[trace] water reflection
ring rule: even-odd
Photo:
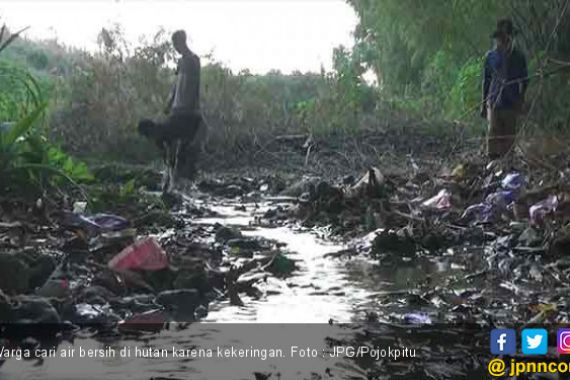
[[[299,270],[287,279],[271,278],[257,285],[263,295],[259,299],[243,296],[244,307],[233,306],[226,300],[212,303],[205,322],[258,323],[320,323],[307,336],[297,333],[274,335],[276,328],[257,325],[242,329],[232,327],[220,335],[220,326],[196,323],[187,330],[169,330],[140,339],[103,342],[87,338],[76,339],[73,343],[62,343],[57,349],[76,348],[91,349],[111,347],[118,351],[128,346],[134,352],[136,348],[156,348],[170,350],[174,348],[213,347],[230,343],[236,345],[266,347],[277,343],[284,346],[321,343],[331,339],[331,331],[326,327],[329,320],[340,322],[363,321],[367,312],[374,311],[380,314],[403,313],[420,309],[421,305],[404,301],[408,294],[415,291],[425,284],[446,286],[454,275],[461,273],[477,253],[467,254],[463,257],[447,256],[435,258],[427,256],[406,260],[396,257],[388,263],[382,264],[362,256],[336,259],[324,255],[347,248],[342,245],[325,242],[317,237],[314,231],[296,230],[290,227],[242,229],[245,236],[257,236],[285,243],[287,255],[297,261]],[[273,372],[289,370],[290,378],[298,378],[297,374],[314,372],[323,373],[333,366],[330,360],[296,361],[292,368],[290,362],[258,361],[254,363],[246,361],[219,361],[217,365],[211,361],[197,360],[187,357],[173,357],[165,358],[118,357],[89,359],[77,358],[72,361],[64,359],[46,359],[40,367],[33,362],[9,360],[1,368],[0,379],[76,379],[80,376],[87,379],[147,379],[153,377],[175,379],[199,378],[220,379],[253,378],[252,370]],[[212,207],[218,216],[194,221],[205,225],[219,223],[229,225],[248,226],[253,219],[252,211],[262,212],[265,206],[246,205],[246,212],[230,203]],[[343,373],[361,377],[365,375],[359,367],[343,362]]]

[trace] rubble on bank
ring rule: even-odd
[[[98,174],[113,177],[89,188],[91,199],[87,202],[63,198],[40,209],[29,203],[4,200],[1,205],[0,238],[0,321],[18,326],[24,324],[51,325],[57,331],[71,326],[86,327],[105,334],[136,334],[161,331],[170,322],[191,322],[207,317],[209,302],[226,298],[234,304],[241,304],[240,293],[255,293],[255,284],[267,276],[289,276],[296,268],[294,262],[282,253],[276,242],[244,237],[239,230],[221,225],[206,226],[192,224],[193,219],[216,214],[206,205],[198,205],[185,196],[175,194],[165,197],[151,192],[144,186],[150,174],[117,173],[118,169],[99,168]],[[213,181],[203,181],[199,188],[222,197],[241,196],[251,193],[262,194],[283,186],[278,181],[243,179],[239,185],[234,181],[229,186]],[[118,176],[126,181],[119,183],[114,180]]]
[[[276,175],[251,177],[232,175],[214,179],[206,178],[197,184],[202,198],[194,199],[181,195],[162,198],[135,185],[105,185],[94,190],[95,201],[85,205],[69,201],[56,210],[38,210],[28,205],[6,204],[0,221],[1,275],[0,319],[14,322],[42,320],[95,326],[106,333],[123,334],[156,332],[169,321],[194,321],[205,317],[211,301],[226,299],[233,305],[244,305],[244,295],[259,297],[256,285],[270,276],[281,277],[293,274],[297,267],[276,242],[245,236],[238,227],[192,224],[193,218],[216,217],[215,207],[208,204],[211,194],[220,199],[229,199],[254,205],[264,200],[274,200],[279,204],[258,215],[254,221],[258,226],[269,227],[299,223],[306,227],[327,226],[332,239],[342,238],[349,247],[338,254],[328,254],[332,259],[367,255],[386,267],[419,264],[423,258],[448,257],[459,270],[443,282],[432,282],[428,277],[407,289],[383,295],[379,309],[405,306],[418,312],[385,314],[371,308],[370,317],[376,320],[403,323],[424,321],[471,322],[527,321],[532,323],[566,321],[565,289],[569,289],[568,268],[570,264],[564,255],[570,240],[568,217],[568,187],[565,176],[534,176],[522,170],[507,170],[474,162],[463,162],[437,173],[431,171],[421,172],[421,161],[416,171],[406,174],[391,173],[373,166],[359,177],[346,176],[333,180],[311,176],[294,182]]]
[[[288,223],[293,219],[307,227],[327,226],[333,238],[340,238],[354,247],[339,253],[338,258],[351,257],[359,253],[378,259],[381,265],[398,265],[404,260],[413,262],[421,257],[452,256],[455,261],[465,263],[463,276],[448,279],[448,290],[426,284],[413,295],[422,298],[425,306],[418,309],[449,310],[443,320],[486,320],[492,322],[567,322],[565,291],[570,285],[566,255],[570,242],[570,184],[567,172],[562,169],[557,173],[531,172],[501,167],[500,163],[461,162],[437,172],[421,172],[421,163],[415,172],[400,174],[384,172],[378,167],[372,167],[357,180],[345,177],[336,179],[304,178],[283,191],[280,195],[297,197],[288,207],[280,206],[269,210],[258,219],[265,225]],[[386,302],[401,302],[402,294],[386,297]],[[356,245],[367,235],[368,243]],[[465,294],[465,287],[474,288]]]

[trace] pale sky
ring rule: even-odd
[[[331,68],[333,48],[339,45],[352,46],[352,33],[357,22],[355,13],[345,0],[136,0],[0,0],[0,25],[3,21],[13,30],[28,26],[32,27],[24,34],[31,38],[56,38],[65,44],[90,49],[96,48],[96,37],[101,28],[116,23],[121,24],[129,40],[136,44],[140,35],[152,35],[162,26],[167,30],[186,29],[191,49],[201,56],[213,51],[215,58],[222,61],[235,71],[248,67],[253,73],[264,73],[271,69],[278,69],[287,74],[296,69],[303,71],[319,71],[321,64],[327,69]]]

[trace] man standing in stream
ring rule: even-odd
[[[177,63],[176,78],[165,111],[168,116],[164,123],[156,123],[150,120],[144,120],[139,123],[139,129],[140,133],[155,140],[164,153],[164,158],[167,168],[162,191],[170,192],[179,176],[191,179],[195,176],[195,167],[201,146],[205,129],[200,109],[200,73],[201,69],[200,58],[189,49],[185,31],[180,30],[173,33],[172,38],[173,47],[181,56]]]
[[[493,160],[511,157],[517,131],[517,118],[521,112],[525,101],[525,96],[528,84],[527,63],[524,55],[513,43],[514,33],[513,22],[509,19],[502,19],[497,22],[497,27],[492,36],[496,42],[496,47],[487,53],[484,66],[481,116],[489,120],[489,127],[487,143],[487,152],[489,159]]]

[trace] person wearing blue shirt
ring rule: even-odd
[[[497,46],[486,54],[484,66],[481,116],[489,120],[489,128],[487,142],[487,153],[491,160],[501,159],[512,153],[517,131],[517,117],[523,108],[528,81],[527,64],[524,54],[513,45],[514,28],[511,19],[502,19],[497,22],[497,27],[492,36],[495,40]]]

